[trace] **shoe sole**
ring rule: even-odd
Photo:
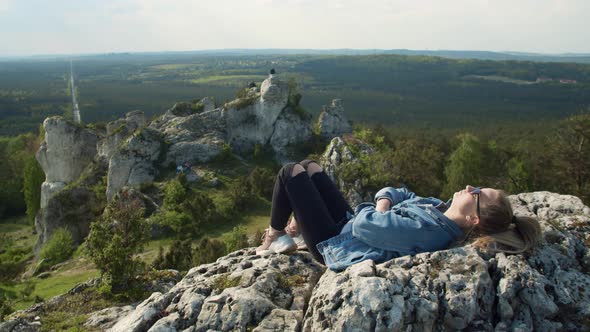
[[[294,252],[299,249],[296,245],[294,246],[284,247],[277,250],[278,249],[267,249],[259,251],[256,252],[257,255],[261,255],[280,254],[289,254]]]

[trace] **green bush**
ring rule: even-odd
[[[198,245],[195,249],[193,255],[193,266],[214,262],[218,258],[226,254],[226,249],[225,244],[221,241],[215,239],[211,239],[206,237],[200,241]]]
[[[75,249],[73,239],[71,233],[65,228],[58,228],[52,235],[48,242],[44,246],[41,251],[39,257],[44,260],[44,266],[47,267],[60,263],[66,260],[71,256]]]
[[[26,162],[23,172],[24,176],[23,181],[23,190],[25,198],[27,216],[30,222],[33,222],[36,215],[40,208],[41,186],[45,179],[45,175],[39,164],[34,156],[31,156]]]
[[[249,246],[248,239],[244,228],[240,226],[237,226],[233,228],[231,233],[227,237],[225,241],[227,254],[232,252]]]
[[[271,170],[267,168],[255,167],[250,173],[248,177],[249,186],[252,193],[258,195],[267,199],[271,201],[274,187],[275,173]]]
[[[16,246],[13,240],[5,236],[0,236],[0,258],[0,280],[9,280],[15,277],[23,271],[26,265],[26,263],[32,256],[32,247],[20,247]]]
[[[12,304],[10,299],[4,295],[5,294],[0,293],[0,322],[4,321],[4,317],[13,312]]]
[[[130,291],[135,275],[140,272],[143,266],[137,254],[141,252],[144,244],[149,238],[149,226],[143,216],[144,212],[139,198],[131,197],[127,192],[124,192],[108,205],[102,217],[91,225],[90,233],[87,240],[90,256],[101,273],[102,281],[110,287],[112,293],[121,293]]]
[[[171,245],[168,252],[164,253],[163,247],[159,247],[159,253],[152,265],[152,267],[159,270],[168,269],[173,269],[181,271],[188,271],[192,266],[192,262],[193,250],[191,240],[175,240]]]

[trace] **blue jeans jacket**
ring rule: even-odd
[[[387,212],[376,212],[374,203],[362,203],[357,207],[354,215],[340,234],[320,243],[316,247],[324,258],[326,265],[331,269],[337,271],[342,270],[351,265],[369,259],[379,263],[401,256],[445,249],[462,237],[463,233],[456,223],[447,218],[443,213],[448,208],[447,204],[437,198],[425,198],[419,197],[405,188],[397,188],[387,187],[380,190],[375,196],[375,201],[382,199],[387,199],[391,201],[393,207]]]

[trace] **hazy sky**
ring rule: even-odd
[[[590,0],[207,0],[20,0],[0,0],[0,55],[92,53],[138,51],[169,51],[235,48],[304,48],[325,49],[342,48],[371,49],[430,49],[513,51],[556,53],[575,52],[590,53]]]

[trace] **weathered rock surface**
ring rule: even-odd
[[[225,125],[221,109],[218,109],[196,114],[171,118],[164,122],[155,122],[151,125],[162,132],[165,141],[169,144],[168,150],[164,164],[166,166],[171,163],[178,165],[188,162],[192,164],[204,162],[208,161],[223,152],[226,138]]]
[[[319,131],[322,136],[329,138],[340,136],[347,134],[352,133],[352,127],[344,115],[344,110],[341,99],[333,99],[330,105],[326,106],[324,105],[319,117]]]
[[[158,166],[157,161],[160,156],[160,151],[162,147],[162,140],[160,132],[151,128],[146,127],[126,139],[114,153],[109,162],[107,189],[107,198],[110,199],[124,186],[133,186],[152,182],[158,173]]]
[[[367,202],[372,201],[372,194],[364,190],[360,178],[355,177],[355,180],[348,179],[344,180],[342,176],[343,167],[350,167],[352,164],[360,162],[360,155],[366,155],[372,153],[372,148],[363,142],[350,137],[345,140],[339,137],[335,137],[329,144],[321,158],[320,163],[329,177],[335,182],[351,206],[355,206],[363,202]],[[349,145],[354,145],[358,155],[354,155]]]
[[[301,323],[305,304],[311,295],[312,288],[325,269],[313,260],[307,252],[299,252],[290,256],[283,255],[257,256],[252,248],[238,251],[221,258],[216,262],[191,269],[181,282],[166,293],[155,293],[148,299],[137,306],[135,310],[117,322],[109,331],[196,331],[215,330],[219,331],[242,330],[255,327],[257,331],[279,330],[284,331],[296,331]]]
[[[271,75],[263,82],[259,93],[254,89],[249,92],[248,96],[226,104],[223,114],[226,120],[227,128],[227,138],[230,145],[236,152],[245,152],[253,149],[255,145],[263,146],[269,144],[272,137],[275,131],[275,125],[279,117],[287,107],[289,95],[288,84]],[[298,137],[298,134],[290,130],[284,136],[293,135]]]
[[[146,124],[144,113],[140,111],[134,111],[127,113],[124,119],[120,119],[110,122],[106,126],[106,137],[99,142],[97,148],[98,156],[103,157],[109,160],[122,142],[136,130],[145,126]]]
[[[42,186],[41,197],[41,207],[43,208],[47,203],[50,197],[57,192],[67,184],[78,179],[82,172],[93,160],[96,153],[96,148],[98,137],[94,132],[88,129],[82,128],[71,122],[67,121],[60,117],[50,117],[45,120],[43,124],[45,132],[45,138],[36,154],[36,158],[41,166],[46,176],[45,182]]]
[[[155,293],[114,325],[111,331],[201,331],[212,330],[227,331],[252,329],[258,331],[436,331],[459,330],[484,331],[588,331],[590,300],[589,252],[587,245],[590,241],[590,211],[577,197],[541,192],[510,196],[517,213],[535,216],[541,221],[544,237],[544,243],[531,255],[509,255],[480,250],[470,245],[437,252],[402,257],[380,264],[369,261],[361,262],[339,273],[324,271],[307,253],[299,252],[291,256],[275,255],[262,257],[254,255],[253,249],[245,249],[220,258],[217,262],[193,268],[183,280],[166,293]]]
[[[96,144],[99,138],[91,130],[79,127],[75,124],[65,120],[60,117],[50,117],[45,120],[43,124],[45,132],[45,137],[36,155],[38,161],[46,175],[46,182],[60,182],[69,183],[77,179],[88,164],[92,162],[96,153]]]
[[[276,154],[279,161],[285,161],[288,157],[287,147],[308,141],[312,135],[312,127],[311,116],[307,114],[297,113],[292,107],[286,107],[277,119],[274,125],[274,130],[270,138],[269,142]]]

